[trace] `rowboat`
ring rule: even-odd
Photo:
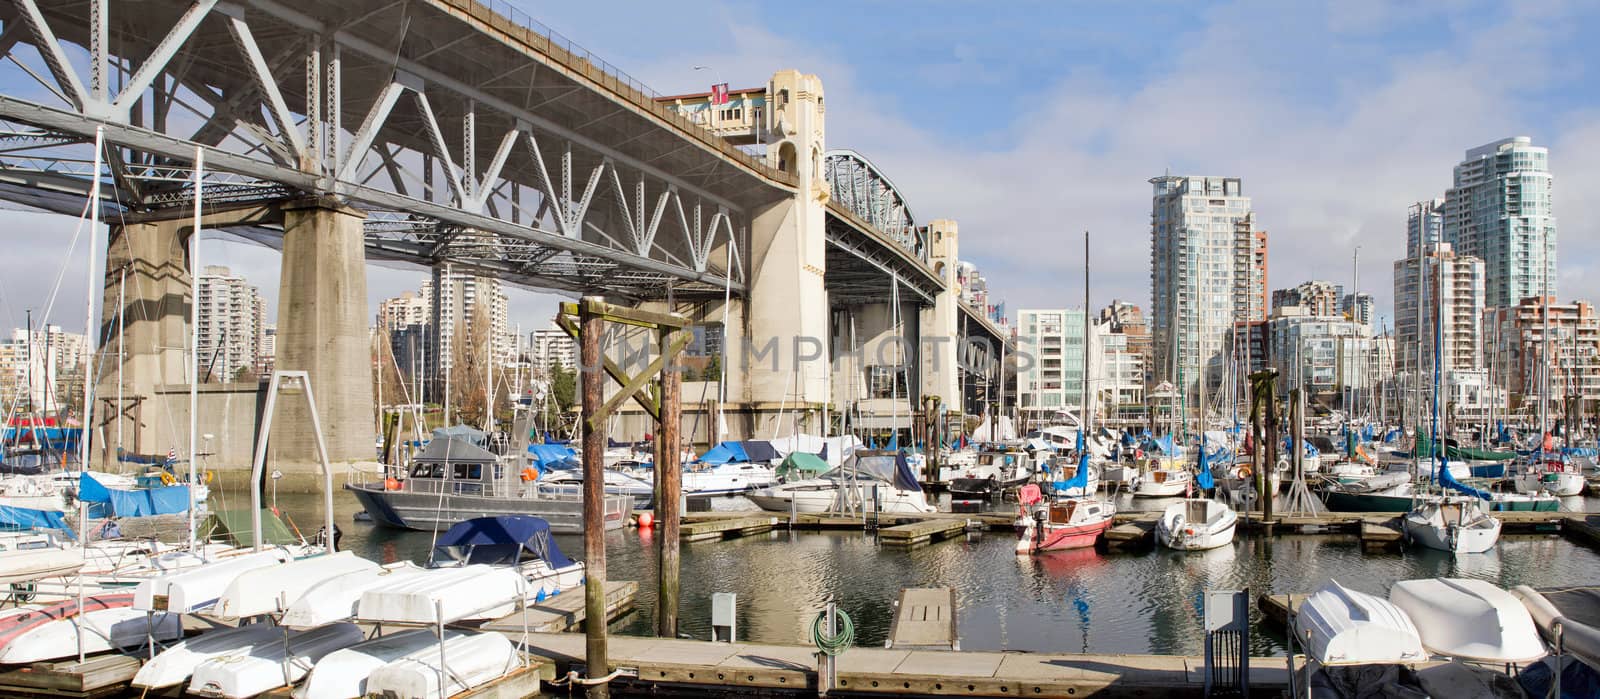
[[[509,673],[519,666],[518,654],[510,641],[500,633],[486,632],[445,639],[442,656],[449,673],[441,672],[441,651],[437,643],[418,650],[373,671],[367,681],[366,691],[368,696],[389,696],[413,699],[444,699],[475,688]],[[447,674],[449,679],[441,688],[441,677]]]
[[[305,631],[290,631],[286,641],[264,643],[207,660],[196,667],[188,688],[189,693],[207,697],[230,699],[244,699],[299,682],[317,662],[329,654],[362,641],[364,637],[360,628],[353,623],[336,623]]]
[[[437,656],[438,638],[431,629],[413,629],[371,639],[329,654],[316,664],[301,687],[294,691],[294,699],[355,699],[368,696],[367,687],[369,676],[379,668],[413,653],[432,649]],[[462,636],[464,632],[450,630],[445,635],[446,642]]]
[[[366,589],[362,594],[357,607],[357,618],[364,621],[395,623],[449,623],[469,619],[489,619],[509,615],[527,595],[528,583],[515,568],[484,565],[467,565],[459,567],[425,569],[417,574],[399,578],[387,584]]]
[[[79,636],[82,631],[82,651],[88,654],[143,646],[149,634],[162,641],[176,639],[182,636],[180,617],[175,614],[159,613],[151,615],[131,607],[134,595],[126,593],[86,596],[81,610],[76,599],[67,600],[39,609],[0,618],[0,663],[10,664],[36,662],[76,656],[79,651]]]
[[[410,562],[400,562],[365,571],[348,574],[326,580],[310,587],[302,597],[288,606],[280,620],[281,625],[299,629],[307,629],[334,622],[347,620],[355,616],[358,604],[364,592],[370,589],[387,585],[399,579],[424,573],[424,569]]]
[[[1530,662],[1546,656],[1546,651],[1530,614],[1516,596],[1488,582],[1472,579],[1436,578],[1396,582],[1390,589],[1389,600],[1408,614],[1418,631],[1423,645],[1430,652],[1463,660],[1500,664]]]
[[[214,609],[214,614],[221,619],[236,619],[281,612],[303,597],[310,588],[330,578],[379,569],[376,563],[356,556],[353,552],[344,551],[329,555],[322,555],[249,570],[235,577],[223,592]]]
[[[186,640],[161,652],[144,664],[132,680],[133,687],[145,689],[160,689],[177,686],[189,679],[200,664],[219,657],[249,650],[259,645],[283,642],[287,629],[266,624],[254,624],[239,627],[214,630]]]
[[[282,563],[288,554],[280,548],[237,556],[150,578],[139,583],[134,592],[134,608],[142,610],[167,611],[190,613],[206,609],[213,605],[232,581],[245,572]]]
[[[1427,659],[1418,631],[1408,615],[1394,604],[1382,598],[1346,588],[1335,581],[1331,581],[1306,599],[1294,615],[1294,627],[1309,657],[1324,666],[1388,664],[1421,662]]]

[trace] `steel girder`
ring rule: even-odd
[[[16,0],[0,6],[4,57],[45,90],[36,98],[0,94],[0,117],[16,125],[0,135],[0,197],[75,214],[68,193],[87,193],[92,177],[102,177],[111,208],[142,215],[192,206],[188,165],[198,147],[207,150],[207,201],[243,203],[331,195],[370,212],[367,247],[374,257],[432,265],[447,261],[492,272],[521,285],[649,298],[676,291],[744,289],[749,209],[792,194],[792,178],[716,147],[717,141],[680,124],[605,72],[530,33],[508,33],[508,20],[458,0],[316,2],[312,0],[147,0],[137,3],[61,3]],[[104,127],[109,150],[105,171],[88,172],[95,127]],[[86,86],[73,67],[86,56],[92,72]],[[271,232],[256,229],[242,237],[270,242]],[[29,187],[43,187],[60,196],[27,194]],[[722,268],[730,245],[733,268]]]
[[[917,228],[916,222],[905,198],[889,178],[860,153],[846,149],[834,149],[826,152],[824,166],[825,176],[830,186],[831,198],[923,263],[927,263],[929,252],[925,234]]]

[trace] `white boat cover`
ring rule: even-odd
[[[210,659],[195,668],[188,690],[191,694],[229,699],[244,699],[299,682],[317,662],[330,653],[363,641],[363,632],[353,623],[337,623],[306,631],[291,632],[287,643],[266,643]]]
[[[494,632],[485,632],[445,640],[443,657],[449,671],[449,682],[442,692],[440,686],[440,651],[436,644],[419,650],[373,671],[368,679],[366,689],[368,696],[403,697],[410,699],[442,699],[473,689],[515,670],[520,662],[512,644],[505,636]]]
[[[224,619],[235,619],[281,612],[297,601],[314,585],[338,576],[378,569],[378,565],[349,551],[344,551],[329,555],[321,555],[247,571],[235,578],[228,586],[214,608],[215,615]]]
[[[153,577],[140,582],[135,591],[134,608],[142,610],[167,611],[189,613],[206,609],[214,604],[226,588],[236,577],[244,572],[281,563],[287,555],[281,548],[237,556]]]
[[[368,589],[362,594],[357,610],[357,618],[366,621],[398,623],[450,623],[462,620],[495,618],[513,612],[516,603],[527,596],[527,582],[516,568],[482,565],[469,565],[461,567],[429,569],[418,575],[403,577],[389,584]]]
[[[1528,611],[1516,597],[1501,588],[1482,580],[1450,578],[1397,581],[1390,589],[1389,600],[1408,614],[1418,631],[1424,647],[1433,653],[1461,659],[1495,663],[1521,663],[1536,660],[1546,655],[1546,651]]]
[[[243,651],[247,652],[255,646],[266,643],[282,643],[287,629],[267,624],[254,624],[233,628],[216,629],[186,640],[161,652],[144,664],[132,680],[132,686],[147,689],[160,689],[179,685],[189,678],[200,664],[215,658]]]
[[[78,656],[78,631],[83,631],[83,651],[90,654],[143,647],[149,631],[157,641],[169,641],[182,637],[181,618],[178,614],[161,613],[153,614],[123,606],[112,608],[98,609],[37,625],[13,637],[0,651],[0,664],[32,663]]]
[[[295,699],[356,699],[367,696],[367,680],[375,670],[410,654],[427,649],[437,649],[437,637],[431,629],[412,629],[375,638],[331,653],[318,662],[304,682],[293,694]],[[465,635],[465,632],[450,630],[444,635],[447,641]]]
[[[1406,613],[1385,599],[1343,587],[1335,581],[1331,581],[1304,600],[1295,615],[1295,627],[1308,655],[1325,666],[1415,663],[1428,659],[1418,632]]]
[[[408,561],[332,578],[312,586],[298,601],[292,603],[280,619],[281,624],[292,628],[305,629],[352,618],[356,614],[358,603],[366,590],[391,584],[401,578],[425,573],[424,569]]]

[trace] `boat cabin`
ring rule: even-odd
[[[498,496],[509,494],[505,468],[492,453],[465,440],[454,436],[443,436],[432,439],[423,451],[413,459],[401,488],[411,492],[465,495]]]
[[[1086,519],[1095,518],[1099,516],[1104,505],[1100,501],[1086,500],[1066,500],[1052,503],[1049,508],[1049,522],[1053,524],[1069,524]]]

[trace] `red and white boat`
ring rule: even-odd
[[[1018,494],[1023,506],[1021,515],[1015,523],[1019,534],[1016,551],[1019,555],[1092,547],[1113,522],[1116,507],[1109,502],[1095,499],[1076,499],[1043,501],[1037,485],[1028,485]]]

